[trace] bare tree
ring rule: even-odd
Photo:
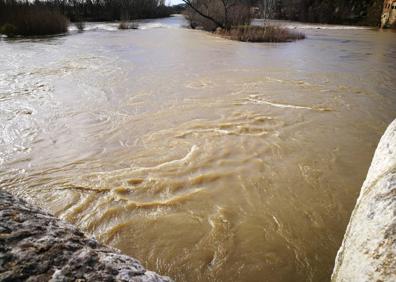
[[[207,3],[197,3],[200,1],[192,0],[194,1],[188,0],[182,0],[186,5],[196,13],[202,17],[212,22],[213,23],[218,27],[225,28],[225,26],[220,20],[216,19],[207,13],[209,9]],[[206,8],[206,13],[202,8],[202,7]]]
[[[220,0],[221,4],[222,3],[224,10],[224,25],[226,28],[230,28],[231,27],[229,23],[229,13],[230,9],[238,4],[238,1],[232,0]]]
[[[261,11],[261,15],[263,19],[267,19],[271,17],[272,17],[273,14],[276,6],[276,0],[261,0],[259,6],[260,4]]]
[[[244,4],[245,1],[241,0],[182,0],[193,12],[211,23],[211,25],[206,24],[207,28],[202,24],[206,30],[207,29],[215,29],[219,27],[223,29],[229,29],[235,25],[239,25],[250,24],[251,16],[250,9],[248,5]],[[189,15],[197,21],[196,15]]]

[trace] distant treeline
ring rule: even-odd
[[[253,17],[260,17],[264,18],[288,20],[306,22],[336,24],[356,24],[378,26],[380,23],[384,0],[211,0],[193,0],[187,1],[198,6],[201,4],[208,7],[216,2],[224,3],[230,7],[236,4],[241,4],[260,9],[253,9],[254,13]]]
[[[28,36],[35,35],[47,35],[67,32],[69,21],[78,22],[83,29],[81,22],[88,21],[125,21],[147,18],[155,18],[166,17],[175,12],[173,8],[165,5],[163,0],[37,0],[33,1],[23,0],[0,0],[0,34],[5,34],[10,37],[18,35]]]
[[[72,21],[104,21],[125,20],[129,20],[147,18],[156,18],[168,16],[174,12],[172,7],[167,6],[164,4],[164,0],[46,0],[27,1],[9,0],[0,0],[0,23],[21,10],[34,9],[44,9],[54,11],[66,17]]]
[[[306,22],[310,22],[336,24],[363,24],[375,26],[379,24],[384,1],[382,0],[259,0],[251,2],[258,7],[264,7],[264,11],[269,18],[282,19]]]

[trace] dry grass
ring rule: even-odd
[[[227,38],[234,40],[245,42],[289,42],[298,40],[305,39],[305,35],[303,33],[291,31],[290,29],[274,26],[254,26],[248,25],[246,26],[241,26],[233,27],[228,30],[221,30],[217,32],[219,34]]]

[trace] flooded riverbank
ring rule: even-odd
[[[379,138],[396,113],[395,78],[396,39],[394,32],[365,29],[304,29],[308,39],[298,42],[282,44],[251,44],[225,40],[204,32],[182,29],[183,20],[177,17],[144,22],[140,31],[117,31],[109,24],[88,25],[88,32],[44,39],[0,40],[0,187],[45,208],[94,235],[101,241],[141,260],[146,267],[180,281],[329,281],[337,251]]]

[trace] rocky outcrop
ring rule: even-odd
[[[388,128],[381,140],[376,151],[366,179],[364,183],[345,235],[343,243],[338,253],[332,278],[332,282],[340,282],[391,281],[396,281],[396,119]]]
[[[0,281],[111,281],[162,282],[171,281],[171,279],[146,270],[138,261],[128,256],[120,254],[117,250],[99,244],[96,240],[88,238],[75,227],[43,211],[28,204],[24,201],[0,190]]]

